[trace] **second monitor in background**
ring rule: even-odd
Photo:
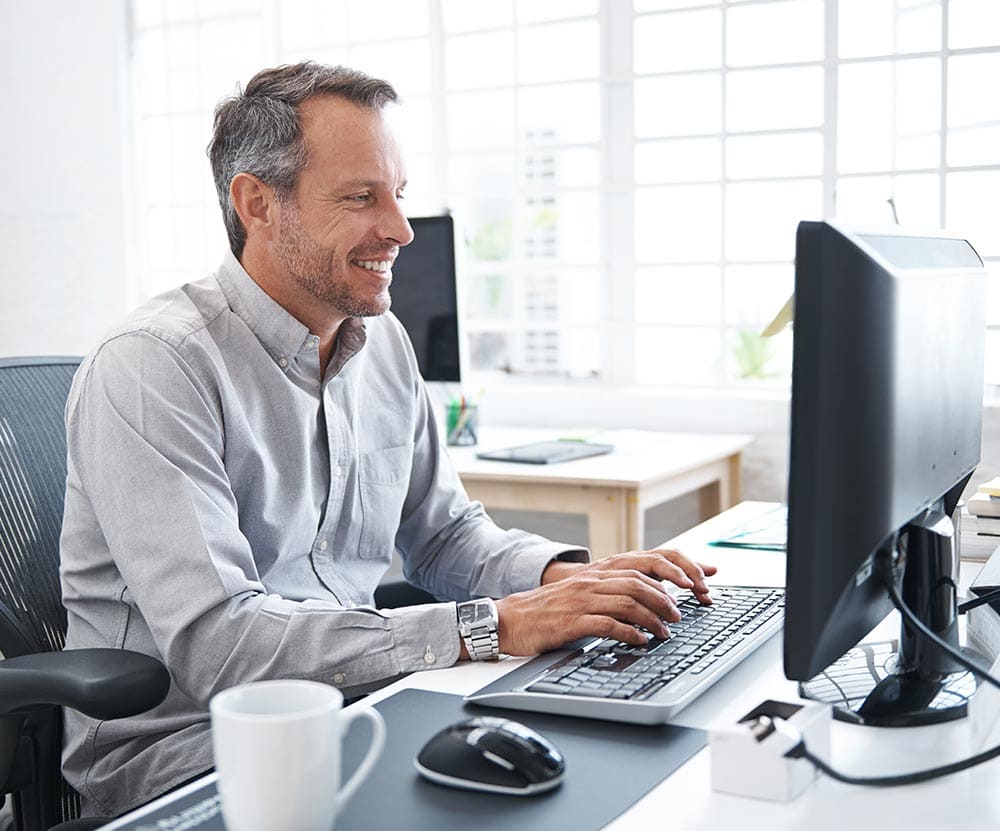
[[[427,381],[460,382],[460,358],[456,278],[455,235],[452,216],[409,217],[414,234],[414,241],[400,249],[398,257],[393,266],[393,276],[390,292],[392,299],[391,310],[404,326],[412,342],[422,376]]]

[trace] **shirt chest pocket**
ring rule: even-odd
[[[409,483],[413,454],[413,444],[366,452],[360,456],[359,463],[359,487],[362,512],[362,528],[360,544],[360,557],[367,559],[379,559],[389,562],[392,556],[394,544]]]

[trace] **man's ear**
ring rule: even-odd
[[[235,175],[230,184],[230,198],[247,234],[247,238],[269,238],[280,224],[280,211],[274,190],[251,174],[242,172]]]

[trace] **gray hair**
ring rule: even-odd
[[[336,95],[368,109],[378,111],[399,98],[391,84],[343,66],[331,66],[309,61],[262,70],[254,75],[243,90],[221,101],[215,111],[213,134],[207,150],[231,249],[237,257],[241,256],[246,240],[246,232],[232,203],[229,190],[232,179],[241,172],[250,173],[275,190],[278,199],[285,199],[293,193],[300,172],[306,164],[307,152],[303,139],[299,105],[317,95]]]

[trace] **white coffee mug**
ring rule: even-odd
[[[338,689],[318,682],[301,680],[274,680],[254,682],[224,690],[210,701],[213,749],[226,831],[330,831],[340,810],[372,769],[385,744],[385,724],[380,714],[370,706],[343,711],[343,695]],[[369,719],[374,733],[367,754],[349,780],[341,787],[341,737],[350,723],[360,717]]]

